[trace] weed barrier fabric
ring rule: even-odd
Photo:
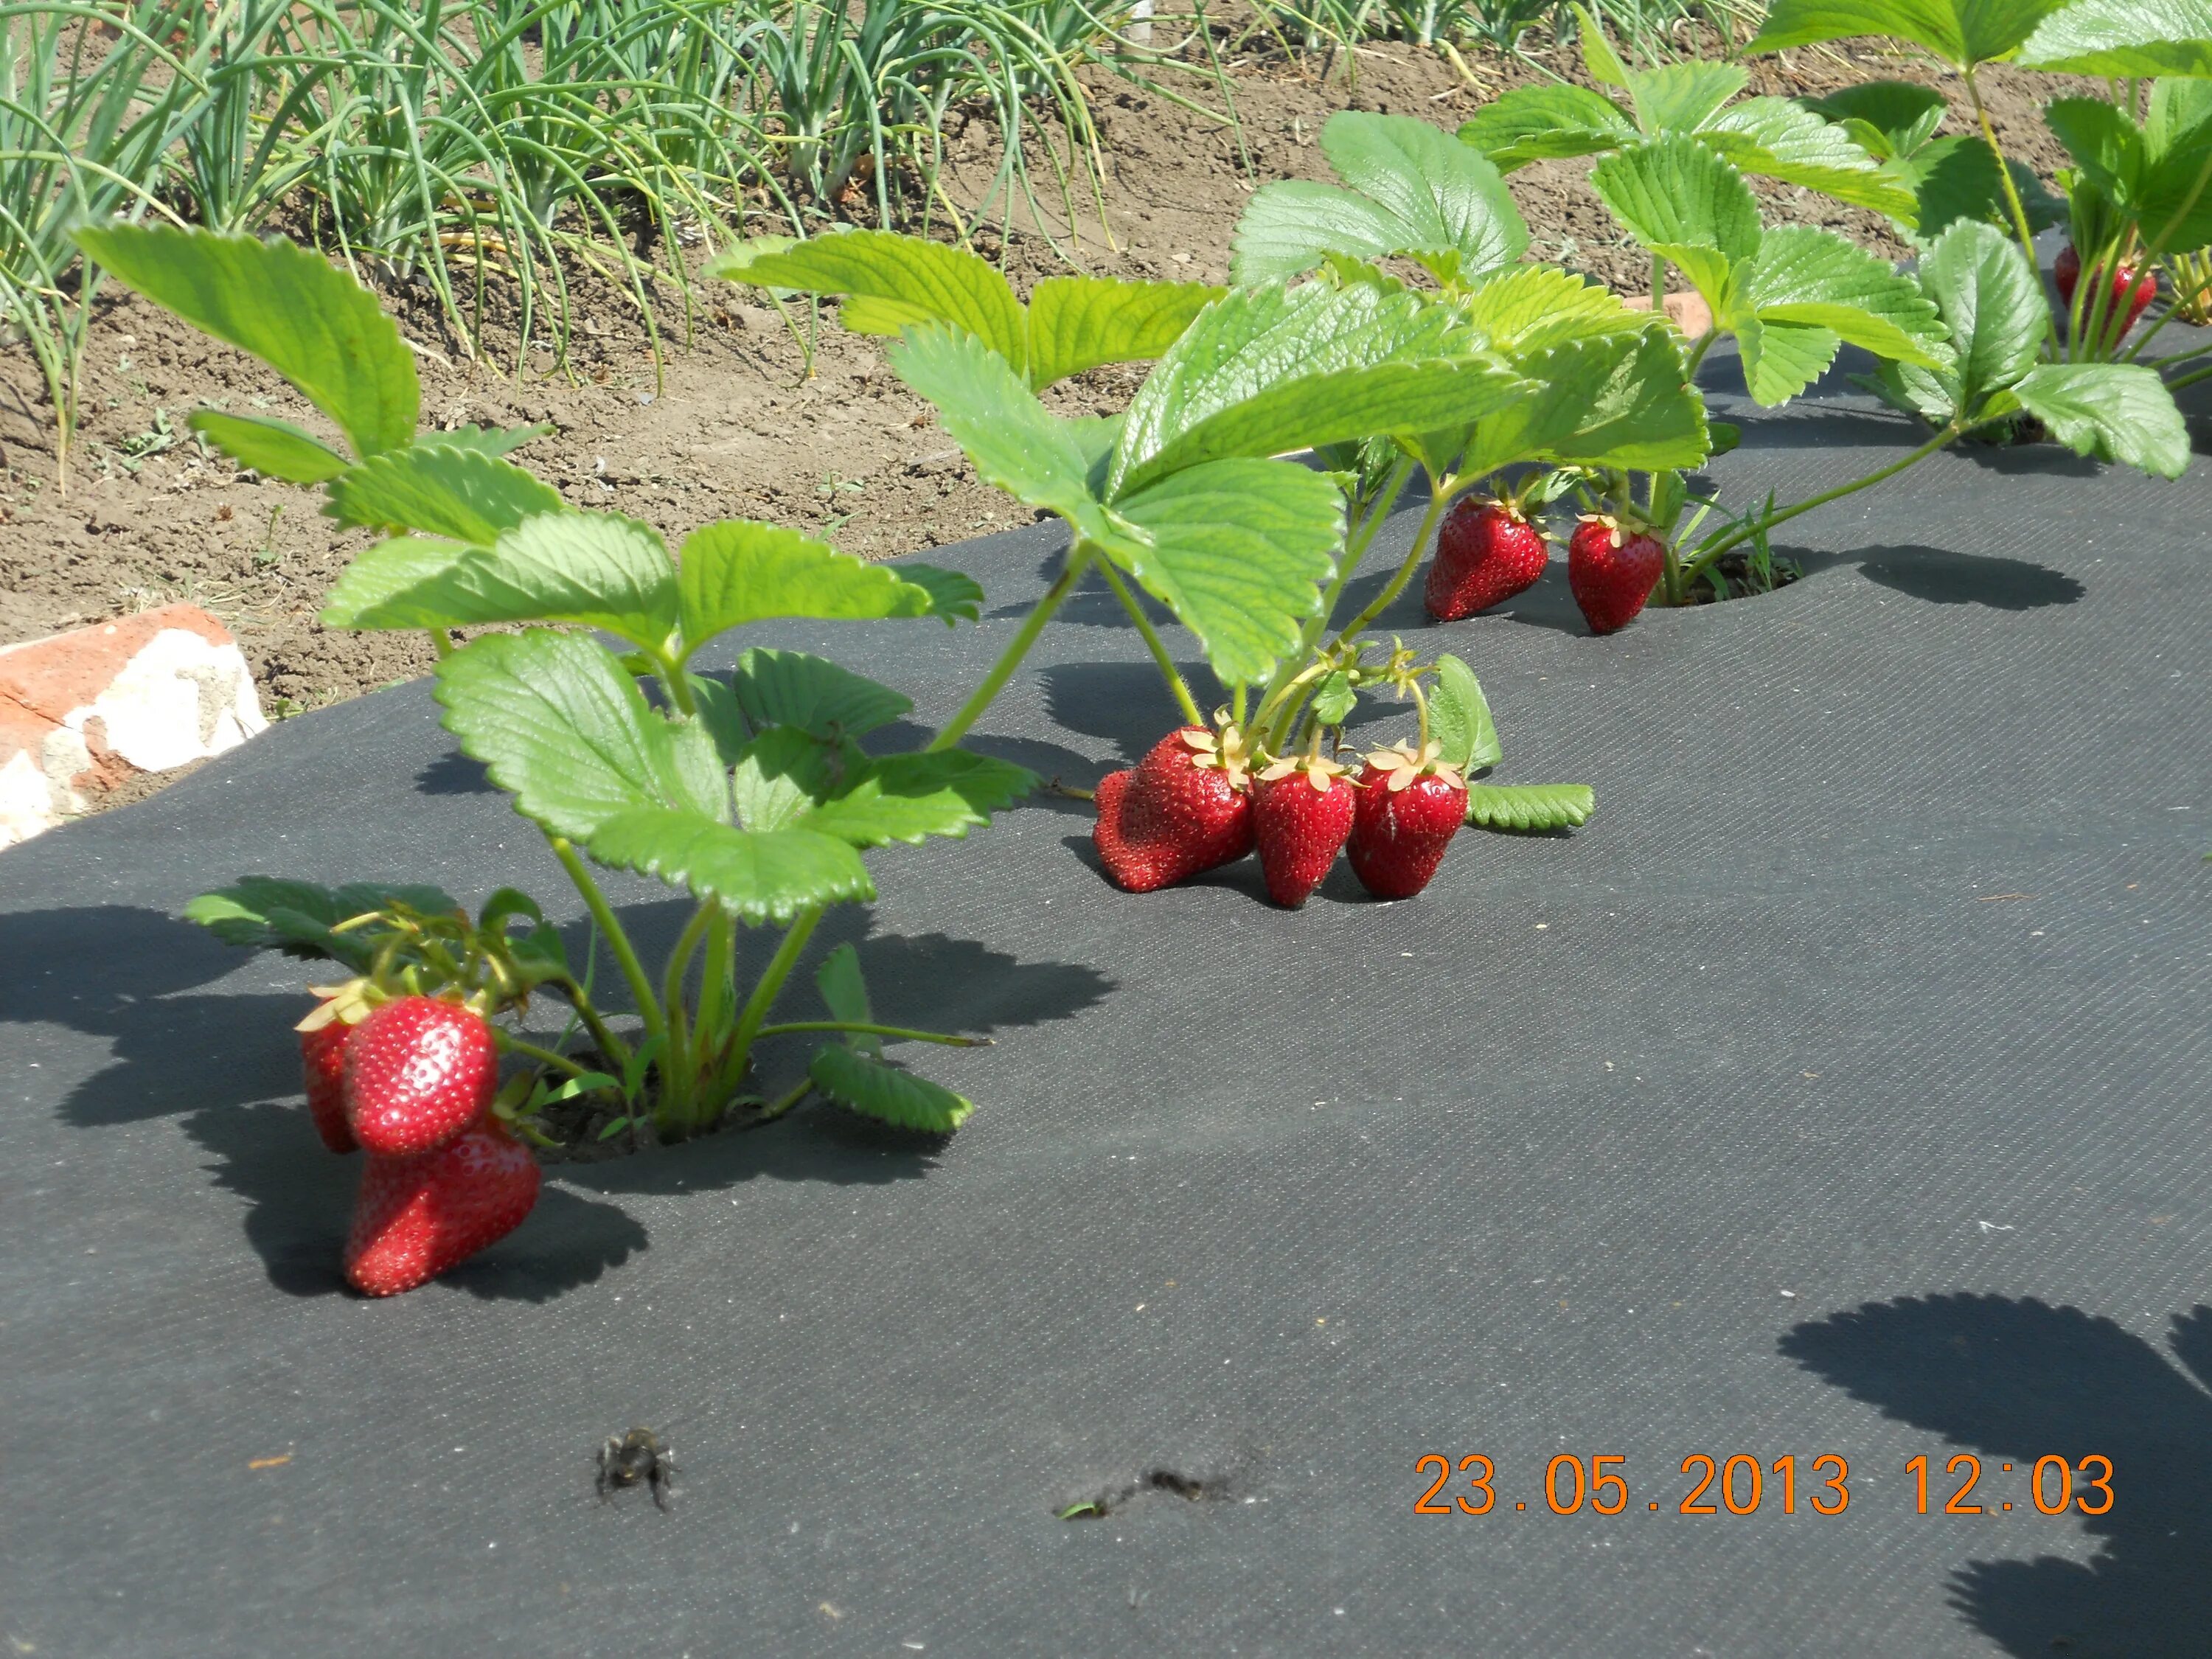
[[[435,880],[471,900],[517,878],[583,939],[580,909],[538,837],[453,750],[423,683],[296,719],[146,804],[58,832],[0,859],[0,1005],[9,1109],[0,1120],[0,1627],[13,1652],[64,1655],[737,1653],[2197,1654],[2212,1619],[2211,1045],[2204,1012],[2212,915],[2207,466],[2172,484],[2093,468],[2051,447],[1954,452],[1784,532],[1807,578],[1777,595],[1586,634],[1559,565],[1521,601],[1439,635],[1406,602],[1382,625],[1462,653],[1484,678],[1507,749],[1498,781],[1589,781],[1599,811],[1571,836],[1462,837],[1421,900],[1373,905],[1341,868],[1303,914],[1268,908],[1253,863],[1144,899],[1110,890],[1089,855],[1087,807],[1042,794],[974,838],[876,856],[882,902],[832,913],[815,947],[857,941],[883,1018],[991,1032],[993,1048],[897,1054],[981,1103],[957,1138],[917,1142],[813,1105],[776,1127],[603,1164],[562,1166],[524,1228],[439,1285],[378,1304],[342,1292],[335,1269],[356,1166],[321,1154],[300,1104],[293,1023],[314,967],[232,952],[171,918],[190,896],[242,872]],[[1085,785],[1176,722],[1137,636],[1099,591],[1080,594],[986,720],[977,745]],[[766,630],[752,641],[822,647],[916,697],[910,741],[952,709],[1042,587],[1057,537],[1041,526],[953,550],[991,598],[985,624]],[[1841,483],[1915,441],[1897,417],[1833,395],[1747,422],[1747,446],[1712,469],[1735,500]],[[659,1431],[680,1468],[672,1510],[593,1494],[593,1451],[635,1424]],[[1683,1515],[1697,1454],[1761,1464],[1756,1512]],[[2051,1456],[2093,1507],[2094,1455],[2112,1462],[2109,1512],[2039,1514],[2028,1472]],[[660,945],[684,908],[658,885],[615,882],[616,902]],[[1551,1511],[1547,1464],[1626,1483],[1586,1490],[1578,1513]],[[1960,1454],[1980,1457],[1979,1515],[1944,1515]],[[1495,1466],[1490,1513],[1466,1479],[1472,1455]]]

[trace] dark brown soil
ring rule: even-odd
[[[785,321],[746,291],[706,283],[689,349],[672,302],[663,327],[678,339],[658,380],[635,313],[619,295],[584,286],[570,374],[554,373],[550,353],[517,377],[465,358],[419,295],[387,295],[421,357],[428,422],[550,422],[556,430],[519,456],[580,507],[617,507],[676,537],[699,523],[730,514],[772,519],[813,530],[864,556],[887,556],[1005,528],[1029,514],[979,482],[924,405],[887,372],[878,342],[845,335],[824,318],[810,375]],[[66,494],[58,487],[50,411],[27,349],[0,345],[0,644],[185,599],[205,607],[236,631],[273,715],[313,708],[426,672],[431,659],[421,635],[334,634],[313,620],[329,583],[368,538],[331,531],[314,492],[241,477],[184,432],[185,416],[202,403],[315,418],[286,386],[251,361],[111,286],[91,337],[80,430]],[[1016,228],[1005,255],[1018,287],[1065,266],[1040,230],[1050,232],[1090,270],[1105,274],[1226,279],[1231,229],[1257,181],[1327,174],[1315,137],[1328,113],[1348,106],[1455,125],[1482,101],[1443,58],[1408,46],[1361,47],[1354,83],[1281,58],[1249,58],[1230,65],[1241,138],[1226,125],[1100,73],[1092,77],[1106,170],[1105,220]],[[1630,292],[1646,282],[1644,257],[1612,228],[1576,162],[1538,164],[1514,175],[1514,188],[1537,238],[1534,252]],[[1795,54],[1753,64],[1755,91],[1813,94],[1880,75],[1936,81],[1929,66],[1856,48]],[[2049,78],[1990,71],[1986,87],[1999,132],[2045,177],[2058,158],[2035,112],[2056,88]],[[1833,225],[1889,255],[1902,253],[1881,222],[1792,187],[1759,185],[1776,219]],[[954,140],[949,194],[972,204],[995,164],[988,129],[978,121]],[[1116,408],[1139,380],[1134,370],[1086,375],[1052,395],[1068,412]],[[1472,56],[1485,95],[1540,76],[1524,63]]]

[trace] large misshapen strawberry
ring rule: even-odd
[[[1324,879],[1352,830],[1358,792],[1342,766],[1316,754],[1277,762],[1259,774],[1253,790],[1252,817],[1256,848],[1267,890],[1276,904],[1298,908]]]
[[[347,1121],[358,1144],[373,1154],[394,1157],[426,1153],[449,1142],[483,1115],[497,1091],[498,1052],[489,1026],[481,1015],[461,1003],[415,994],[382,1003],[362,1019],[345,1046],[344,1091]]]
[[[1641,611],[1662,573],[1666,556],[1662,542],[1648,530],[1605,515],[1588,515],[1580,520],[1569,543],[1569,581],[1575,599],[1594,634],[1606,635],[1624,627]]]
[[[1225,726],[1218,736],[1202,726],[1185,726],[1163,738],[1133,769],[1110,775],[1096,791],[1098,816],[1092,838],[1110,877],[1127,891],[1146,892],[1165,887],[1242,858],[1254,847],[1249,786],[1241,735],[1233,726]]]
[[[1542,577],[1550,558],[1544,534],[1509,501],[1467,497],[1455,504],[1443,521],[1425,586],[1425,605],[1430,616],[1438,621],[1456,621],[1479,613],[1527,589]]]
[[[1459,770],[1439,762],[1439,746],[1432,742],[1419,752],[1405,744],[1368,755],[1358,779],[1355,816],[1347,848],[1353,871],[1367,890],[1378,899],[1395,900],[1416,896],[1429,884],[1454,836],[1465,820],[1469,797]]]
[[[371,1297],[392,1296],[419,1286],[504,1237],[526,1218],[538,1199],[542,1176],[535,1158],[495,1121],[487,1121],[432,1152],[403,1158],[371,1154],[364,1169],[344,1256],[344,1274],[353,1287]]]

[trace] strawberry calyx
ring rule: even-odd
[[[1431,740],[1418,747],[1407,741],[1365,754],[1366,764],[1384,776],[1380,780],[1391,793],[1401,793],[1425,777],[1435,777],[1458,789],[1466,787],[1460,769],[1441,762],[1441,745]]]
[[[1276,760],[1256,775],[1260,781],[1272,783],[1300,775],[1316,793],[1326,794],[1336,779],[1345,776],[1348,769],[1334,760],[1322,757],[1316,751],[1304,755]]]
[[[1217,712],[1218,732],[1198,726],[1183,727],[1176,735],[1190,752],[1191,763],[1197,768],[1220,770],[1231,788],[1240,791],[1249,788],[1253,755],[1249,739],[1242,728],[1227,718],[1226,710]]]

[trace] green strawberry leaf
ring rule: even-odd
[[[1505,174],[1539,159],[1567,159],[1606,153],[1637,141],[1638,129],[1613,102],[1599,94],[1565,82],[1511,88],[1482,108],[1457,131],[1460,141],[1477,149]]]
[[[1960,221],[1932,242],[1920,264],[1917,278],[1949,329],[1954,361],[1953,384],[1943,389],[1952,407],[1972,411],[1989,393],[2011,387],[2034,366],[2047,326],[2046,301],[2040,279],[2013,238],[1994,226]],[[1925,398],[1926,387],[1901,377],[1899,383],[1917,406]]]
[[[1933,137],[1949,106],[1943,93],[1917,83],[1894,80],[1878,80],[1845,88],[1820,98],[1800,100],[1805,106],[1827,120],[1849,128],[1861,145],[1881,160],[1909,157]]]
[[[434,695],[446,711],[442,722],[469,755],[484,763],[493,781],[513,795],[516,810],[556,835],[585,840],[604,822],[634,807],[682,807],[712,817],[725,811],[718,766],[709,790],[697,744],[714,752],[704,727],[686,739],[647,706],[635,680],[618,667],[609,652],[581,635],[534,629],[520,634],[486,635],[440,661]]]
[[[600,863],[653,876],[687,890],[702,901],[715,902],[745,925],[787,924],[802,911],[815,906],[875,898],[874,885],[857,851],[843,842],[803,827],[759,832],[737,828],[693,811],[670,807],[636,807],[601,822],[586,841],[587,851]]]
[[[1164,354],[1206,307],[1224,291],[1209,284],[1127,281],[1093,276],[1054,276],[1036,283],[1030,295],[1027,322],[1027,384],[1039,391],[1071,375],[1102,365],[1155,359]]]
[[[1814,189],[1839,201],[1877,211],[1895,219],[1911,221],[1917,209],[1911,190],[1879,168],[1875,160],[1847,131],[1790,100],[1756,97],[1723,112],[1697,135],[1698,141],[1723,155],[1741,171]]]
[[[2157,476],[2176,479],[2186,470],[2191,452],[2186,426],[2170,392],[2154,369],[2141,365],[2107,363],[2057,363],[2036,366],[2010,389],[2021,405],[2041,420],[2057,440],[2079,453],[2134,466]]]
[[[934,405],[943,426],[969,456],[982,478],[1030,506],[1058,514],[1086,541],[1104,542],[1121,532],[1115,516],[1097,499],[1092,485],[1093,454],[1083,442],[1082,430],[1047,411],[1011,364],[971,336],[939,325],[910,328],[888,354],[893,369],[907,385]]]
[[[512,428],[489,428],[470,422],[453,428],[422,433],[416,442],[473,450],[500,457],[528,442],[554,432],[553,424],[543,422]]]
[[[1107,483],[1109,498],[1116,498],[1182,466],[1231,456],[1261,457],[1386,431],[1419,430],[1449,422],[1431,416],[1450,409],[1469,420],[1515,394],[1519,383],[1500,368],[1459,356],[1457,337],[1465,335],[1448,308],[1364,287],[1340,290],[1313,283],[1295,289],[1237,289],[1205,313],[1158,364],[1130,404]]]
[[[405,447],[414,437],[419,410],[419,385],[411,356],[374,295],[316,252],[286,241],[167,227],[117,224],[78,231],[76,240],[91,258],[153,301],[195,326],[256,356],[280,374],[346,434],[358,459]]]
[[[1695,132],[1707,125],[1748,82],[1750,74],[1741,64],[1687,58],[1648,70],[1627,71],[1626,77],[1641,131],[1650,137],[1668,132]]]
[[[487,547],[502,532],[532,516],[563,511],[566,505],[557,492],[513,463],[482,452],[425,443],[392,449],[353,465],[328,482],[325,513],[343,528],[365,527],[392,532],[410,531]]]
[[[1747,258],[1759,250],[1762,232],[1756,201],[1739,173],[1726,160],[1694,138],[1672,135],[1610,156],[1593,168],[1589,183],[1630,234],[1648,247],[1682,245],[1714,248],[1731,260]]]
[[[823,738],[854,738],[903,717],[912,708],[911,701],[900,693],[829,660],[803,653],[756,647],[746,650],[739,659],[732,680],[736,705],[756,732],[775,725],[793,727]]]
[[[1701,398],[1685,382],[1679,350],[1666,331],[1647,325],[1644,333],[1577,342],[1521,358],[1531,392],[1474,426],[1455,470],[1478,476],[1522,462],[1570,463],[1638,471],[1693,467],[1703,463],[1711,448]]]
[[[794,727],[770,726],[744,745],[737,757],[732,775],[737,823],[749,832],[773,832],[801,825],[835,787],[866,764],[866,757],[848,741],[824,742]]]
[[[2115,78],[2163,76],[2200,78],[2212,76],[2212,0],[2077,0],[2043,19],[2050,6],[2036,8],[2040,22],[2020,52],[2020,62],[2037,69]]]
[[[928,613],[940,617],[950,629],[960,620],[978,621],[985,596],[980,585],[965,574],[908,559],[899,559],[890,565],[892,574],[902,581],[921,588],[930,595]]]
[[[1233,244],[1232,270],[1237,283],[1247,285],[1296,276],[1334,253],[1369,259],[1400,254],[1417,259],[1443,282],[1455,282],[1516,261],[1528,246],[1530,234],[1497,167],[1478,150],[1412,117],[1340,112],[1328,118],[1321,144],[1342,185],[1294,181],[1266,185],[1255,194],[1240,220]]]
[[[425,629],[538,621],[601,628],[655,653],[667,649],[678,624],[678,573],[665,545],[651,526],[613,513],[586,514],[542,514],[501,533],[491,547],[468,550],[401,589],[390,582],[397,560],[358,559],[335,586],[321,618],[326,626],[355,629]]]
[[[1228,685],[1266,680],[1281,656],[1296,648],[1303,623],[1321,608],[1320,585],[1332,575],[1343,525],[1343,496],[1328,477],[1290,463],[1240,459],[1212,462],[1175,473],[1117,503],[1146,539],[1109,543],[1104,550],[1196,635],[1217,675]]]
[[[1441,746],[1441,762],[1469,774],[1495,766],[1503,757],[1492,716],[1477,679],[1467,664],[1455,654],[1444,653],[1437,658],[1435,684],[1428,694],[1429,737]]]
[[[345,471],[350,464],[347,458],[293,423],[273,417],[235,415],[204,408],[190,416],[186,425],[240,465],[270,477],[307,486],[319,484]]]
[[[1316,720],[1323,727],[1340,726],[1353,711],[1358,701],[1357,690],[1347,673],[1340,669],[1332,671],[1317,683],[1311,707]]]
[[[1039,781],[1033,774],[1010,763],[956,749],[890,756],[878,759],[803,817],[805,827],[866,848],[895,841],[917,844],[929,836],[963,839],[969,828],[988,823],[991,814],[1029,793]]]
[[[206,927],[225,944],[252,950],[274,949],[297,958],[337,960],[360,971],[368,967],[374,949],[360,933],[334,932],[339,924],[397,903],[426,915],[447,915],[460,910],[458,902],[435,885],[397,884],[355,884],[332,889],[311,883],[249,875],[224,888],[198,896],[184,908],[184,919]]]
[[[830,951],[817,972],[816,981],[823,1003],[835,1020],[854,1024],[877,1024],[856,949],[849,943],[842,943]],[[874,1033],[848,1032],[842,1038],[848,1048],[874,1059],[881,1059],[883,1040]]]
[[[1461,305],[1462,317],[1474,331],[1478,343],[1504,357],[1520,373],[1524,360],[1569,343],[1641,333],[1650,325],[1649,312],[1632,311],[1606,288],[1553,267],[1523,265],[1483,283]]]
[[[1546,832],[1583,825],[1594,811],[1594,793],[1588,786],[1563,784],[1505,786],[1470,783],[1468,822],[1483,829],[1517,832]]]
[[[2045,18],[2069,3],[2069,0],[1773,0],[1759,33],[1744,50],[1747,55],[1869,35],[1884,35],[1921,46],[1956,70],[2007,58],[2017,52]],[[2176,0],[2155,0],[2162,7]]]
[[[805,617],[838,620],[920,617],[933,613],[937,596],[932,586],[904,579],[898,567],[869,563],[794,530],[747,520],[733,519],[710,523],[693,532],[681,544],[678,578],[683,641],[687,655],[732,628],[769,618]]]
[[[817,1051],[809,1066],[809,1076],[825,1094],[851,1109],[902,1128],[937,1134],[951,1133],[974,1111],[973,1103],[939,1085],[843,1046],[830,1046]]]
[[[988,261],[964,250],[890,232],[854,230],[793,242],[780,237],[745,242],[707,264],[706,274],[747,284],[845,296],[839,320],[853,332],[893,337],[915,323],[944,323],[975,337],[1019,372],[1027,367],[1027,320],[1006,280]]]

